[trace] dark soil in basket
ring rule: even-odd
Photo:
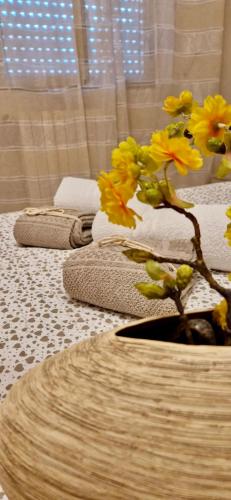
[[[131,326],[128,326],[120,330],[116,335],[120,337],[124,337],[138,339],[158,340],[159,341],[187,344],[191,344],[188,339],[182,327],[182,324],[178,316],[173,316],[171,317],[161,318],[154,320],[146,320],[146,322]],[[190,319],[192,326],[192,332],[193,344],[198,345],[224,345],[224,333],[212,320],[212,311],[203,311],[205,312],[193,313],[188,314],[188,318]],[[213,335],[207,334],[206,328],[212,327]],[[209,324],[206,325],[202,320],[206,320]]]

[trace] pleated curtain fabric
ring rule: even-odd
[[[231,71],[227,61],[231,37],[228,24],[231,12],[230,0],[125,0],[65,0],[60,2],[40,0],[18,2],[1,2],[0,77],[0,212],[17,210],[29,205],[37,206],[51,203],[56,190],[63,176],[95,178],[101,169],[110,169],[111,150],[121,140],[132,134],[140,143],[148,143],[152,132],[168,123],[168,118],[161,109],[163,100],[167,95],[176,94],[185,88],[190,89],[200,103],[206,95],[222,92],[226,98],[231,98]],[[213,168],[210,159],[200,173],[193,173],[184,179],[172,172],[174,182],[179,186],[202,184],[213,180]]]

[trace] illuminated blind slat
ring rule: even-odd
[[[113,71],[113,61],[111,56],[112,50],[110,43],[111,30],[117,33],[120,36],[113,39],[114,51],[119,53],[122,57],[123,72],[127,78],[133,78],[143,75],[143,52],[144,48],[143,31],[143,0],[120,0],[120,2],[112,2],[112,27],[108,25],[108,18],[104,5],[99,5],[96,0],[86,0],[85,5],[87,35],[89,60],[89,74],[96,76]]]
[[[4,52],[4,61],[8,72],[15,74],[72,74],[77,73],[77,65],[73,24],[73,5],[71,0],[0,0],[1,25],[3,34]],[[143,52],[144,48],[143,33],[143,0],[121,0],[109,3],[112,7],[110,14],[105,10],[109,7],[107,2],[101,4],[95,0],[83,0],[85,9],[87,48],[87,54],[80,54],[80,59],[85,60],[89,82],[105,74],[109,75],[113,73],[115,63],[119,60],[124,75],[129,79],[135,79],[143,74]],[[109,16],[113,19],[110,24],[108,20]]]
[[[73,35],[73,6],[70,0],[63,1],[43,0],[0,0],[1,25],[3,34],[4,49],[4,60],[9,74],[45,74],[70,74],[77,73],[77,63],[75,53],[75,41]]]

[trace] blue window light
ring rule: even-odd
[[[19,76],[34,74],[39,75],[49,75],[76,74],[77,62],[75,55],[75,42],[73,24],[73,6],[72,1],[34,0],[0,0],[0,19],[3,36],[4,44],[3,48],[4,60],[7,72],[12,75]],[[71,59],[67,58],[64,61],[65,54],[70,54]]]
[[[120,42],[115,49],[115,54],[118,49],[119,57],[122,51],[123,72],[128,79],[133,79],[143,75],[144,70],[143,53],[143,30],[142,26],[143,22],[143,0],[119,0],[114,7],[112,1],[112,25],[109,29],[105,6],[100,5],[94,0],[85,0],[85,10],[87,33],[88,53],[96,57],[88,60],[90,80],[104,74],[109,74],[113,72],[113,62],[107,58],[102,59],[101,54],[105,54],[105,48],[106,44],[110,45],[111,41],[111,33],[108,37],[104,35],[110,32],[114,33],[119,31]],[[104,32],[103,37],[97,36]]]
[[[8,73],[13,75],[36,74],[47,75],[76,74],[78,65],[75,53],[75,39],[73,21],[73,1],[66,0],[0,0],[0,16],[4,45],[3,49],[4,60]],[[97,79],[102,75],[110,75],[113,71],[113,61],[108,57],[111,50],[107,51],[107,43],[110,47],[112,33],[119,32],[119,44],[115,48],[115,56],[117,50],[122,61],[124,75],[129,79],[136,79],[144,73],[144,67],[143,4],[143,0],[117,0],[116,5],[112,7],[112,25],[108,26],[108,19],[106,13],[107,5],[101,5],[95,0],[82,0],[85,8],[86,31],[89,59],[88,66],[89,81]]]

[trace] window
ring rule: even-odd
[[[8,73],[22,75],[39,74],[69,74],[77,72],[77,64],[75,50],[75,42],[73,34],[73,6],[71,0],[0,0],[1,10],[1,23],[3,30],[4,47],[4,59]]]
[[[33,75],[69,75],[77,73],[76,44],[73,19],[73,2],[69,0],[0,0],[1,14],[1,22],[3,33],[4,49],[4,61],[8,73],[20,76]],[[119,58],[126,78],[135,79],[143,74],[143,0],[124,0],[100,3],[95,0],[81,0],[84,21],[84,32],[85,40],[82,44],[77,34],[78,52],[85,50],[85,54],[79,53],[80,57],[87,62],[85,71],[84,82],[93,81],[104,74],[109,74],[113,71],[114,57]]]
[[[112,7],[112,13],[105,12],[108,6],[98,5],[96,0],[85,0],[85,14],[87,35],[89,74],[95,76],[108,73],[112,67],[114,63],[112,59],[112,48],[109,44],[113,43],[115,57],[122,55],[122,61],[123,71],[127,78],[137,77],[143,74],[143,52],[144,48],[143,31],[143,0],[122,0],[115,2],[111,1]],[[112,27],[108,25],[108,19],[112,18]],[[111,37],[111,32],[114,37],[112,42]]]

